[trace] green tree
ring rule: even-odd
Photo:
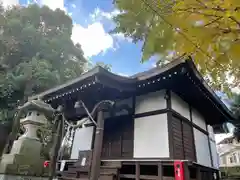
[[[112,68],[113,67],[109,64],[106,64],[103,62],[100,61],[98,62],[93,66],[99,66],[111,72]]]
[[[0,49],[0,62],[1,66],[0,77],[0,110],[1,119],[7,119],[12,117],[12,112],[10,111],[15,109],[17,103],[25,101],[27,97],[57,85],[80,75],[83,71],[87,62],[83,55],[83,52],[79,44],[74,45],[71,39],[72,27],[72,19],[61,10],[57,9],[54,11],[50,9],[46,6],[40,7],[36,5],[32,5],[25,7],[17,6],[7,9],[0,8]]]
[[[113,18],[116,23],[116,27],[111,33],[122,33],[127,37],[132,38],[133,42],[143,42],[143,51],[142,62],[147,60],[153,56],[161,55],[164,59],[159,60],[158,64],[160,64],[180,56],[184,54],[192,56],[200,71],[204,74],[211,85],[220,90],[228,92],[229,88],[240,87],[240,50],[240,1],[236,0],[215,0],[211,1],[203,0],[133,0],[114,0],[115,5],[122,13]],[[235,78],[230,84],[228,80],[231,77]]]

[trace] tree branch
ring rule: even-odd
[[[204,4],[204,3],[199,0],[196,0],[199,4],[206,8],[208,7]]]
[[[232,16],[228,17],[232,20],[240,27],[240,22],[234,17]]]
[[[200,14],[207,17],[215,17],[219,18],[223,16],[221,16],[210,14],[209,14],[197,11],[200,9],[194,8],[191,9],[178,9],[175,11],[173,11],[177,13],[178,11],[181,12],[188,12],[192,14]]]
[[[219,17],[210,22],[204,25],[205,27],[210,25],[218,21],[224,17]]]

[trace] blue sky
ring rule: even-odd
[[[112,65],[112,71],[119,74],[124,75],[131,75],[141,71],[143,71],[153,67],[155,63],[153,60],[142,64],[140,63],[141,57],[141,43],[137,44],[133,44],[128,38],[124,38],[122,34],[114,35],[110,35],[108,32],[116,26],[110,17],[119,13],[114,7],[111,0],[1,0],[6,4],[12,4],[16,3],[20,4],[25,5],[32,3],[37,3],[40,5],[44,4],[49,6],[52,9],[60,8],[64,10],[72,17],[74,24],[73,29],[73,33],[72,38],[75,43],[79,43],[81,44],[86,56],[90,61],[94,63],[100,61]]]

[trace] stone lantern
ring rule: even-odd
[[[43,164],[44,160],[42,156],[41,157],[42,144],[37,136],[37,131],[41,126],[46,124],[48,120],[47,120],[46,116],[49,117],[53,114],[54,110],[51,106],[39,100],[34,100],[33,102],[28,102],[18,109],[22,112],[27,115],[24,118],[20,119],[20,123],[24,128],[24,134],[14,141],[11,150],[9,154],[3,154],[1,159],[0,168],[0,180],[14,180],[20,178],[23,176],[33,180],[35,179],[40,180],[39,177],[43,175]],[[40,178],[41,179],[45,178]]]
[[[39,112],[35,110],[31,110],[33,111],[28,111],[26,117],[20,120],[20,124],[24,127],[24,134],[17,139],[19,140],[15,140],[12,148],[10,154],[28,154],[29,156],[29,153],[34,155],[35,157],[39,155],[40,156],[41,149],[42,145],[37,136],[37,131],[40,127],[41,126],[46,124],[47,122],[47,120],[44,114]]]

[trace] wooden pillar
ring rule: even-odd
[[[209,135],[209,132],[207,135],[208,141],[208,145],[210,157],[211,164],[212,168],[214,166],[213,162],[212,151],[211,147],[211,143]],[[208,126],[206,123],[206,129],[208,133]]]
[[[197,179],[195,180],[202,180],[202,176],[200,167],[198,166],[196,170],[196,177]]]
[[[163,180],[163,167],[161,162],[159,162],[158,165],[158,175],[157,180]]]
[[[220,171],[216,171],[215,174],[216,172],[216,180],[220,180]]]
[[[171,96],[171,92],[170,90],[166,90],[166,93],[164,98],[166,99],[167,109],[168,110],[167,113],[168,130],[168,134],[169,146],[169,155],[170,159],[174,159],[174,155],[173,136],[172,119],[173,121],[172,114],[172,107]]]
[[[184,171],[185,179],[183,180],[190,180],[190,173],[189,169],[188,162],[184,162]]]
[[[95,134],[95,138],[93,151],[91,167],[90,176],[90,180],[98,180],[99,178],[100,173],[101,159],[102,144],[103,139],[104,125],[104,115],[103,111],[99,111],[97,117],[97,125]]]
[[[136,176],[135,174],[135,180],[140,180],[140,166],[139,162],[137,162],[136,161],[135,166],[136,174],[135,172]]]

